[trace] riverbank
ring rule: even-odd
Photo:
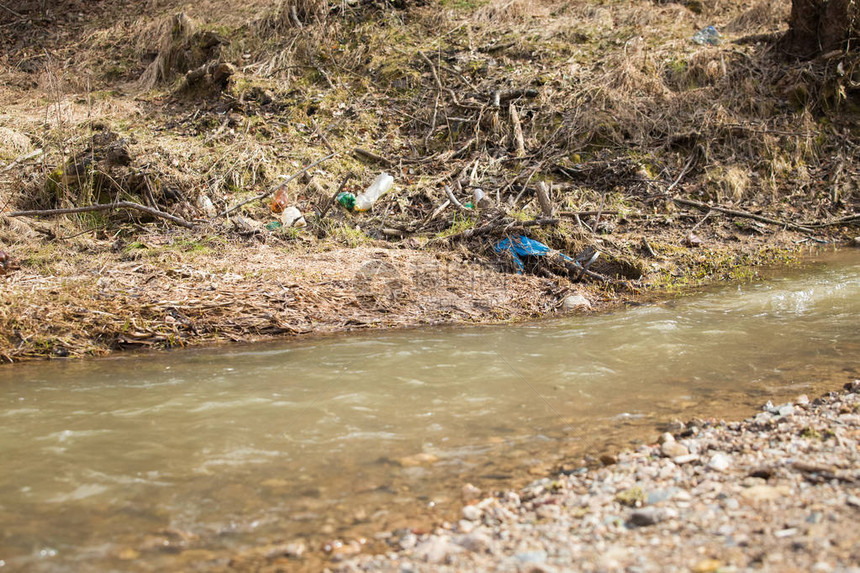
[[[805,395],[780,405],[767,404],[758,415],[738,423],[696,419],[663,435],[659,443],[601,458],[606,467],[574,469],[536,480],[519,491],[482,492],[467,484],[463,486],[464,504],[460,521],[444,524],[430,534],[403,530],[379,533],[378,538],[388,545],[387,553],[346,558],[335,556],[331,571],[509,571],[548,572],[569,570],[588,571],[779,571],[856,572],[860,556],[860,535],[855,527],[860,509],[860,381],[852,381],[841,390],[810,401]]]
[[[479,1],[273,3],[269,0],[193,5],[178,1],[97,3],[65,0],[52,4],[15,1],[0,17],[0,183],[0,361],[96,356],[129,349],[161,349],[365,329],[523,321],[568,312],[594,311],[725,280],[748,280],[763,266],[795,261],[807,246],[844,244],[857,236],[860,151],[849,143],[858,131],[852,53],[806,62],[787,60],[777,47],[789,16],[789,1],[752,6],[638,2]],[[339,191],[360,194],[383,170],[392,173],[395,186],[367,212],[349,211],[334,200]],[[523,235],[582,262],[589,272],[558,255],[526,261],[523,270],[499,241]],[[709,24],[721,28],[721,44],[697,45],[693,34]]]

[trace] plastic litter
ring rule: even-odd
[[[367,190],[356,197],[354,209],[361,212],[369,210],[377,200],[393,186],[394,178],[387,173],[381,173],[373,182]]]
[[[287,192],[285,188],[280,188],[275,194],[272,202],[270,208],[273,213],[282,213],[289,203],[289,197]]]
[[[336,197],[336,201],[342,206],[348,210],[352,211],[355,208],[356,198],[354,194],[350,192],[340,192]]]
[[[494,249],[497,253],[510,252],[520,275],[525,269],[525,264],[521,257],[535,257],[556,256],[575,267],[579,273],[576,280],[595,262],[600,255],[600,251],[586,251],[575,259],[555,250],[540,242],[525,236],[520,235],[500,240],[494,245]]]
[[[203,213],[207,218],[212,218],[218,213],[213,203],[209,197],[205,194],[201,194],[198,198],[197,202],[198,206]]]
[[[284,227],[295,227],[300,228],[306,226],[306,222],[301,212],[295,207],[288,207],[282,211],[280,220]]]
[[[695,43],[701,45],[717,45],[721,43],[721,39],[722,37],[718,30],[713,26],[709,26],[697,32],[693,35],[692,40]]]

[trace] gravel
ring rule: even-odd
[[[431,533],[401,532],[387,536],[391,551],[377,555],[360,554],[330,565],[331,571],[428,572],[480,571],[544,573],[567,571],[611,572],[692,571],[697,573],[743,571],[803,571],[860,573],[860,502],[860,381],[853,381],[840,391],[810,402],[804,395],[789,404],[767,405],[757,416],[742,422],[696,421],[697,427],[676,427],[676,435],[662,435],[660,442],[617,454],[612,465],[537,479],[519,491],[502,491],[488,497],[469,499],[457,524],[443,524]]]

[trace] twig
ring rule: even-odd
[[[317,218],[317,222],[322,221],[328,212],[334,204],[338,195],[342,192],[347,183],[354,175],[352,172],[348,172],[342,180],[337,189],[331,196],[324,207],[320,212]]]
[[[425,225],[436,217],[444,211],[447,207],[451,205],[451,200],[446,200],[430,214],[423,220],[419,224],[414,230],[417,231],[423,229]]]
[[[599,232],[599,225],[600,219],[602,214],[605,201],[605,193],[601,193],[601,198],[600,202],[593,225],[594,232]]]
[[[497,219],[477,228],[468,229],[460,233],[443,238],[440,240],[454,240],[465,239],[485,235],[501,229],[502,234],[535,226],[553,226],[558,224],[559,219],[546,219],[540,218],[528,221],[507,221],[503,219]]]
[[[33,158],[37,157],[43,153],[43,149],[36,149],[34,151],[20,155],[14,159],[0,170],[0,174],[11,169],[16,165],[23,162]]]
[[[537,188],[537,196],[543,217],[548,218],[552,218],[554,209],[553,208],[552,203],[549,197],[549,190],[547,184],[544,182],[539,182]]]
[[[444,190],[450,202],[454,204],[459,210],[467,212],[471,212],[472,210],[465,206],[457,200],[453,193],[451,189],[448,185],[444,185]]]
[[[391,167],[394,163],[388,159],[384,157],[367,150],[360,148],[356,147],[353,151],[356,156],[360,159],[364,159],[369,160],[373,162],[380,163],[387,167]]]
[[[696,156],[696,152],[690,154],[690,156],[676,179],[669,185],[665,191],[667,195],[677,186],[686,174],[691,167],[694,160]]]
[[[583,211],[577,211],[573,212],[569,211],[563,211],[558,213],[559,216],[570,217],[574,218],[580,216],[593,216],[597,215],[598,211],[594,210],[587,210]],[[618,211],[607,211],[606,210],[602,211],[602,215],[618,215],[621,213]],[[627,216],[636,215],[637,214],[631,214]]]
[[[17,12],[13,10],[4,4],[0,3],[0,8],[1,8],[6,11],[19,18],[24,19],[25,17],[24,15]]]
[[[804,226],[811,228],[820,228],[830,226],[839,226],[839,225],[855,223],[856,224],[860,223],[860,213],[853,213],[853,214],[842,217],[838,219],[816,223],[804,223]]]
[[[796,224],[758,215],[744,211],[730,209],[718,206],[711,206],[694,200],[679,198],[672,198],[673,201],[679,204],[694,207],[704,211],[708,211],[712,210],[736,217],[752,219],[761,222],[812,234],[814,231],[808,227]]]
[[[186,228],[193,229],[194,225],[190,222],[168,213],[133,202],[127,201],[121,201],[116,203],[89,205],[81,207],[71,208],[39,210],[17,211],[6,213],[6,215],[11,217],[34,216],[49,216],[90,212],[106,211],[120,209],[130,209],[140,211],[156,217],[168,220]]]
[[[330,154],[310,164],[267,191],[256,196],[240,202],[209,219],[212,220],[225,216],[230,213],[251,202],[263,199],[284,187],[293,180],[314,167],[333,157],[335,153]]]
[[[518,112],[514,103],[509,103],[509,113],[513,130],[513,138],[515,146],[515,153],[517,157],[524,157],[526,154],[524,143],[524,138],[521,124]]]
[[[326,136],[319,127],[315,120],[312,119],[311,122],[317,134],[320,138],[323,143],[327,148],[330,152],[334,153],[336,151],[330,143]]]

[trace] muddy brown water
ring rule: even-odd
[[[830,390],[860,374],[860,250],[832,255],[781,277],[606,314],[503,327],[417,330],[282,344],[134,356],[88,361],[35,363],[0,367],[0,453],[0,569],[36,571],[147,571],[228,569],[229,558],[247,549],[281,541],[303,540],[313,552],[329,539],[372,539],[372,533],[403,526],[421,527],[452,515],[462,483],[469,481],[489,490],[508,486],[563,461],[656,436],[660,423],[697,416],[740,417],[764,402]]]

